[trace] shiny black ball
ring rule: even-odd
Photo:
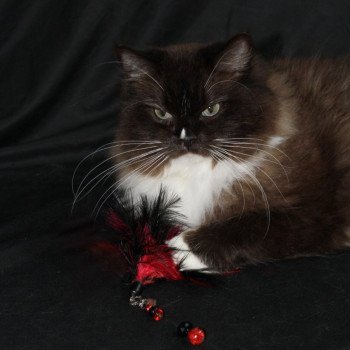
[[[182,322],[178,325],[177,330],[178,335],[182,337],[186,337],[189,331],[189,330],[193,328],[193,324],[191,322],[185,321],[183,322]]]

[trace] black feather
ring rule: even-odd
[[[111,212],[119,218],[124,224],[124,229],[117,229],[111,225],[114,236],[118,242],[121,251],[129,267],[130,273],[135,273],[138,262],[141,256],[145,254],[145,249],[148,243],[144,241],[145,237],[139,233],[143,228],[148,227],[151,233],[152,237],[158,245],[164,244],[169,238],[169,232],[176,227],[182,230],[186,228],[185,217],[176,211],[181,200],[175,196],[168,196],[164,188],[161,188],[157,197],[151,200],[144,195],[136,202],[133,198],[130,191],[126,190],[115,193],[110,202],[105,213],[107,217]],[[179,268],[184,277],[197,283],[205,285],[220,285],[224,281],[223,276],[210,270],[182,270],[180,261]]]

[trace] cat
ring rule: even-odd
[[[122,67],[122,105],[112,154],[118,167],[116,186],[130,191],[136,199],[143,195],[154,199],[161,187],[180,198],[179,213],[185,216],[187,226],[181,234],[167,243],[174,249],[173,259],[185,269],[203,269],[226,271],[238,266],[314,254],[322,254],[349,246],[350,238],[350,58],[334,59],[281,59],[267,61],[255,50],[250,36],[242,32],[226,42],[210,44],[184,44],[142,51],[120,46],[116,48],[117,59]]]

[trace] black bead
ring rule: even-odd
[[[178,325],[177,330],[178,335],[182,337],[186,337],[189,330],[193,328],[193,324],[191,322],[185,321],[183,322],[182,322]]]
[[[150,316],[153,316],[155,312],[155,311],[157,308],[157,306],[152,306],[149,310],[148,312]]]

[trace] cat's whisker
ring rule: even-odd
[[[229,161],[233,162],[232,161],[232,158],[236,159],[239,162],[235,162],[240,166],[240,169],[244,172],[251,178],[258,188],[262,196],[263,200],[265,204],[267,220],[267,228],[264,237],[265,238],[269,230],[271,221],[270,206],[267,197],[266,193],[257,177],[253,174],[251,170],[247,169],[245,162],[241,159],[231,154],[226,155],[224,150],[212,145],[212,147],[215,147],[220,154]]]
[[[244,212],[246,204],[245,195],[243,188],[239,180],[237,180],[236,183],[238,183],[240,187],[243,199],[243,203],[241,213],[239,218],[241,218]],[[207,149],[212,157],[212,158],[218,162],[219,162],[224,159],[218,155],[215,151]],[[226,165],[227,162],[223,163]],[[231,170],[231,167],[230,168]],[[253,194],[254,196],[254,193]]]
[[[96,151],[98,151],[102,149],[103,147],[107,146],[111,146],[115,147],[119,146],[138,145],[158,144],[162,143],[160,142],[162,141],[147,141],[149,140],[142,141],[130,140],[126,140],[124,141],[117,141],[111,142],[105,145],[99,147]]]
[[[148,156],[151,156],[156,153],[160,151],[162,149],[156,148],[158,149],[152,149],[147,152],[140,154],[131,158],[125,160],[116,164],[112,167],[100,173],[101,174],[111,169],[111,172],[115,172],[116,170],[120,170],[128,166],[130,166],[143,161],[147,159]]]
[[[96,153],[104,151],[105,149],[104,147],[109,145],[111,143],[107,143],[107,144],[101,146],[97,149],[90,153],[86,156],[80,161],[79,162],[75,168],[75,169],[72,176],[71,185],[72,192],[75,197],[75,195],[74,182],[76,174],[78,170],[83,163],[83,162],[89,158],[94,156]]]
[[[279,152],[288,159],[290,160],[290,157],[283,151],[279,148],[273,145],[271,145],[267,143],[268,141],[263,139],[253,138],[220,138],[212,140],[224,143],[236,145],[236,144],[240,145],[244,145],[261,146],[270,148],[274,149]],[[248,140],[250,140],[253,142],[244,142]]]
[[[157,159],[156,163],[157,164],[152,164],[152,168],[151,166],[147,173],[143,174],[142,175],[146,177],[150,175],[152,171],[153,172],[156,171],[160,166],[162,164],[169,158],[168,156],[169,152],[163,154],[163,158]],[[157,163],[157,161],[158,161],[160,162]],[[142,182],[142,179],[141,180]]]
[[[81,160],[76,166],[72,176],[71,185],[72,192],[75,196],[74,181],[77,172],[82,164],[89,158],[93,158],[94,155],[98,153],[114,147],[117,147],[119,145],[143,145],[157,143],[162,143],[159,141],[148,141],[150,140],[144,141],[136,141],[131,140],[133,141],[121,141],[111,142],[103,145],[97,148],[97,149],[90,153]]]
[[[135,174],[139,173],[144,170],[153,165],[159,158],[163,156],[163,153],[161,154],[156,154],[150,157],[152,158],[148,160],[137,168],[132,171],[126,175],[124,176],[115,183],[108,188],[102,195],[96,204],[92,212],[92,216],[95,212],[95,219],[96,219],[101,209],[110,196],[126,182],[127,182],[129,178]],[[163,151],[163,149],[158,150]]]
[[[232,151],[230,152],[221,148],[228,156],[235,156],[235,158],[239,160],[252,166],[252,167],[257,169],[268,178],[275,187],[280,194],[283,199],[286,200],[283,194],[280,190],[275,181],[263,170],[262,170],[260,166],[238,156],[237,156],[235,151]],[[212,147],[216,147],[218,146],[214,146]]]
[[[236,173],[236,170],[232,163],[233,160],[231,159],[227,156],[223,154],[218,152],[217,150],[213,149],[210,151],[217,153],[215,154],[220,154],[220,155],[226,162],[228,166],[230,166]],[[255,193],[250,184],[249,181],[248,181],[243,177],[242,179],[246,184],[249,188],[253,196],[254,200],[253,205],[255,205],[256,201]]]
[[[269,152],[257,147],[241,146],[242,145],[238,143],[236,144],[229,144],[220,142],[216,144],[224,148],[231,148],[253,150],[258,151],[265,154],[274,159],[276,160],[274,161],[270,160],[265,158],[265,160],[275,164],[277,164],[283,167],[281,163],[273,154],[269,153]],[[251,156],[257,157],[257,155],[252,154]],[[245,154],[241,153],[244,155],[247,155]]]
[[[105,173],[111,168],[107,169],[106,169],[96,175],[86,184],[84,184],[91,174],[106,163],[118,156],[123,154],[128,153],[134,152],[136,149],[135,147],[134,149],[123,152],[120,153],[109,157],[98,164],[91,169],[84,177],[81,181],[76,191],[74,193],[73,191],[74,196],[73,207],[77,201],[79,197],[90,184],[96,179]],[[126,160],[118,164],[118,167],[125,163],[128,163],[141,157],[142,157],[142,155],[138,155],[138,156],[133,157]],[[145,150],[149,149],[152,150],[148,152],[150,152],[154,151],[155,146],[150,146],[148,147],[138,148],[138,150]],[[80,198],[79,200],[86,197],[84,194],[84,197]],[[93,186],[93,187],[89,192],[94,188],[97,186]],[[100,181],[99,181],[95,184],[97,185]]]
[[[125,180],[132,175],[135,171],[145,165],[146,164],[142,164],[141,166],[130,173],[121,178],[120,180],[108,187],[102,195],[101,195],[94,208],[91,215],[92,216],[96,213],[94,217],[96,219],[101,209],[110,196],[116,191],[123,182],[123,180]],[[147,164],[157,157],[155,156],[150,158],[152,159],[147,161]]]
[[[279,193],[284,200],[286,202],[287,202],[286,198],[285,198],[283,193],[282,192],[279,188],[275,181],[263,170],[258,166],[255,167],[268,178],[271,183],[272,183]],[[239,160],[243,162],[247,162],[247,161],[243,159],[238,156],[236,156]],[[247,163],[252,164],[250,165],[254,166],[254,164],[249,162]]]
[[[252,157],[271,163],[278,165],[282,170],[283,171],[289,185],[289,178],[287,172],[285,168],[279,160],[272,154],[267,151],[261,149],[256,147],[252,147],[240,146],[240,144],[234,145],[229,145],[221,143],[220,142],[219,146],[227,150],[227,148],[230,150],[236,148],[241,149],[256,150],[265,154],[270,157],[271,157],[276,160],[275,161],[268,159],[264,157],[260,157],[257,155],[252,154],[252,155],[247,154],[233,150],[234,153],[240,155],[248,157]]]
[[[131,175],[137,171],[146,171],[154,165],[157,160],[163,156],[164,155],[158,155],[160,156],[151,159],[151,160],[144,164],[136,170],[128,175],[121,179],[124,181],[119,181],[108,189],[108,192],[107,191],[103,194],[98,202],[95,207],[92,214],[96,211],[95,218],[96,219],[100,211],[110,196],[122,186],[124,182],[126,182]],[[97,205],[105,195],[105,198],[101,203],[97,210],[96,209]],[[107,193],[112,189],[112,191],[111,191],[108,196]],[[140,177],[141,174],[135,175],[139,177]]]
[[[141,146],[138,146],[130,150],[119,153],[111,156],[101,162],[92,168],[85,176],[78,187],[76,191],[73,190],[73,193],[75,197],[75,200],[79,195],[79,193],[81,193],[80,189],[83,185],[85,181],[91,173],[93,173],[97,168],[101,167],[101,166],[114,158],[127,153],[135,152],[136,150],[140,151],[141,150],[153,149],[157,147],[157,146],[153,145],[155,146],[150,146],[139,148]],[[112,147],[106,147],[105,149],[114,148]]]
[[[136,175],[141,178],[141,174],[143,177],[146,177],[152,173],[150,172],[156,171],[158,167],[168,159],[168,154],[170,153],[169,151],[165,151],[156,159],[154,163],[148,167],[147,167],[146,171],[144,168],[142,171],[143,172]],[[157,163],[158,161],[158,165]],[[142,179],[141,180],[142,182]]]
[[[154,150],[154,149],[150,151],[126,160],[117,164],[103,171],[98,174],[85,185],[84,187],[80,189],[79,193],[76,194],[76,198],[74,199],[73,206],[74,208],[75,203],[82,200],[84,198],[100,183],[104,180],[107,180],[109,176],[110,176],[118,170],[119,170],[126,167],[126,166],[130,166],[143,161],[145,160],[144,158],[154,153],[159,152],[159,149]],[[100,177],[100,178],[89,190],[85,192],[85,193],[82,197],[81,195],[89,185],[95,181],[95,180]]]
[[[228,138],[230,137],[226,137],[224,138],[218,138],[214,139],[214,141],[218,141],[235,140],[239,141],[244,140],[242,141],[247,140],[254,140],[262,142],[266,142],[266,139],[260,138],[244,137],[234,137]]]

